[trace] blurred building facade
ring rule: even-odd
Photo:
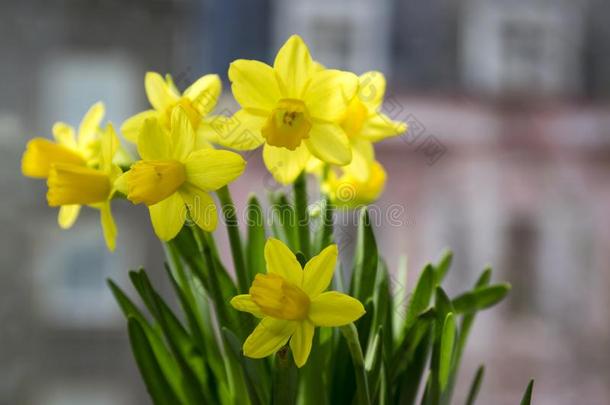
[[[48,135],[53,121],[64,120],[76,126],[88,106],[101,98],[107,104],[108,118],[117,123],[146,107],[142,80],[144,71],[170,72],[182,89],[204,72],[225,73],[231,59],[244,58],[271,60],[278,46],[292,33],[300,33],[311,46],[314,57],[326,65],[361,72],[374,69],[387,72],[390,84],[384,109],[393,118],[410,122],[409,133],[379,145],[378,157],[390,174],[386,193],[377,206],[381,215],[378,236],[384,253],[396,267],[399,255],[407,253],[413,281],[422,265],[448,246],[455,250],[455,267],[448,280],[451,294],[469,286],[486,264],[495,264],[496,279],[510,281],[514,287],[510,300],[477,326],[468,359],[484,360],[489,365],[481,403],[514,404],[529,376],[538,376],[541,404],[602,403],[610,394],[608,386],[610,321],[602,309],[608,307],[609,268],[610,144],[610,29],[604,17],[610,7],[605,1],[399,0],[366,1],[330,0],[126,1],[55,1],[30,4],[9,0],[0,7],[0,48],[7,63],[0,64],[4,84],[0,97],[0,141],[2,145],[2,267],[0,289],[3,328],[0,337],[0,403],[53,404],[77,403],[134,404],[147,401],[128,347],[124,324],[103,279],[110,276],[127,286],[124,270],[142,265],[160,269],[161,256],[144,213],[117,207],[120,240],[127,248],[113,255],[103,254],[96,214],[85,215],[69,233],[57,230],[54,210],[44,208],[43,185],[17,177],[20,155],[28,138]],[[235,200],[243,201],[253,185],[270,186],[259,158],[254,156],[244,177],[235,186]],[[337,234],[338,243],[348,251],[352,240],[349,227]],[[387,215],[399,203],[398,220],[389,221]],[[467,365],[464,373],[474,373],[475,364]],[[230,112],[235,106],[228,102],[221,110]],[[155,282],[163,285],[162,271]]]

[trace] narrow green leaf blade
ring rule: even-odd
[[[360,213],[357,241],[351,288],[353,296],[364,302],[372,297],[374,291],[376,275],[376,271],[378,266],[378,251],[376,241],[367,208],[363,208]]]
[[[409,329],[414,323],[418,315],[426,310],[430,302],[435,284],[434,273],[434,269],[432,265],[428,264],[424,269],[421,274],[411,298],[407,309],[405,321],[405,329]]]
[[[248,202],[246,214],[247,224],[247,234],[246,257],[248,271],[250,280],[254,280],[256,273],[265,273],[264,248],[266,237],[265,225],[265,220],[260,202],[255,196],[251,196]]]
[[[436,283],[438,285],[443,281],[452,263],[453,259],[453,252],[447,249],[443,254],[441,258],[435,267]]]
[[[511,289],[510,284],[505,283],[476,288],[475,290],[465,293],[455,298],[452,302],[456,313],[470,313],[482,310],[493,306],[503,300]]]
[[[456,332],[456,326],[453,313],[448,313],[443,326],[440,349],[439,368],[439,379],[441,391],[445,389],[447,385],[452,367],[452,363]]]
[[[162,405],[177,404],[181,402],[173,392],[160,367],[155,357],[152,349],[145,332],[138,319],[130,316],[128,319],[128,331],[133,354],[148,391],[155,405]]]
[[[468,396],[465,405],[474,405],[484,377],[485,368],[482,364],[477,370],[474,378],[469,390]]]
[[[523,405],[531,405],[532,395],[534,383],[534,382],[533,378],[529,383],[524,394],[520,404]]]

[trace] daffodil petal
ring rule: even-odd
[[[157,119],[147,119],[144,123],[142,130],[138,138],[137,143],[138,152],[143,159],[148,160],[168,159],[171,155],[171,142],[170,135],[159,123]]]
[[[294,332],[297,326],[297,322],[276,319],[269,317],[264,317],[244,343],[243,348],[244,355],[251,358],[261,358],[266,357],[276,352],[286,344]]]
[[[315,122],[310,131],[309,138],[304,141],[310,152],[319,159],[327,163],[343,166],[350,163],[352,158],[352,154],[348,137],[340,126],[333,123],[319,122]]]
[[[114,180],[113,185],[113,189],[125,195],[125,197],[128,193],[128,185],[129,171],[126,171],[120,175]]]
[[[190,154],[185,163],[186,177],[188,182],[205,191],[214,191],[230,183],[242,174],[245,168],[246,162],[240,155],[234,152],[224,150],[206,149],[201,149]]]
[[[381,107],[386,89],[386,81],[383,73],[376,71],[369,71],[359,76],[359,86],[357,95],[360,101],[366,106],[369,111],[376,111]]]
[[[152,224],[155,232],[158,237],[164,241],[168,241],[174,238],[178,233],[184,224],[186,217],[186,209],[184,201],[180,194],[176,192],[169,197],[156,204],[149,206],[149,208]]]
[[[260,146],[265,141],[261,134],[261,129],[265,123],[266,119],[265,117],[254,115],[242,109],[237,112],[231,117],[223,117],[219,116],[210,121],[210,126],[213,130],[212,134],[208,135],[214,143],[237,150],[251,150]]]
[[[314,332],[314,326],[310,321],[307,320],[299,322],[290,340],[290,348],[291,348],[295,363],[300,368],[305,364],[311,351]]]
[[[358,319],[366,312],[362,304],[356,299],[345,294],[334,291],[330,291],[321,294],[311,300],[308,317],[317,326],[325,326],[330,327],[346,325]]]
[[[153,72],[147,72],[145,76],[145,90],[149,101],[155,110],[162,112],[169,108],[177,102],[180,96],[167,83],[160,74]]]
[[[201,149],[210,148],[214,148],[212,144],[218,142],[214,142],[217,136],[215,129],[210,125],[210,121],[217,119],[214,117],[210,119],[202,119],[196,129],[195,144],[193,150],[196,151]]]
[[[265,143],[263,150],[263,159],[266,166],[269,171],[278,182],[285,185],[293,183],[300,173],[304,170],[311,155],[305,143],[302,143],[296,150],[292,151],[286,148],[272,146]]]
[[[110,203],[106,201],[100,209],[100,219],[104,237],[107,247],[110,252],[114,252],[116,244],[117,228],[115,223],[111,212]]]
[[[312,59],[308,48],[300,36],[296,35],[292,35],[280,49],[277,54],[274,63],[274,68],[281,80],[284,87],[284,97],[289,98],[300,98],[302,91],[307,84],[312,74],[314,74],[317,68]]]
[[[111,123],[108,123],[102,135],[101,144],[101,148],[100,161],[99,163],[100,169],[106,173],[110,173],[114,156],[120,144],[118,138],[114,129]]]
[[[80,124],[78,131],[78,144],[80,148],[86,147],[89,143],[95,139],[102,120],[105,114],[105,105],[101,102],[97,102],[87,111]]]
[[[193,150],[195,143],[195,132],[191,123],[186,113],[182,107],[178,106],[172,110],[171,120],[172,158],[182,162]]]
[[[134,115],[125,120],[121,126],[120,130],[124,138],[130,142],[137,143],[137,140],[140,133],[144,124],[145,120],[149,119],[153,119],[157,117],[158,113],[154,110],[147,110]]]
[[[77,149],[78,147],[75,135],[74,129],[69,125],[63,122],[56,122],[53,126],[52,131],[54,139],[60,144],[71,149]]]
[[[277,274],[298,287],[302,287],[303,277],[303,270],[295,255],[284,243],[277,239],[273,238],[269,238],[265,244],[264,253],[266,264],[267,272]]]
[[[72,227],[78,217],[80,211],[81,205],[65,205],[60,207],[58,215],[58,223],[61,229],[68,229]]]
[[[351,141],[352,151],[352,159],[351,163],[343,167],[344,172],[348,173],[360,182],[365,182],[370,176],[371,172],[370,167],[375,158],[374,149],[370,141],[361,139],[357,139]]]
[[[311,116],[318,119],[335,122],[341,118],[345,112],[349,102],[356,92],[358,84],[357,76],[351,73],[337,70],[323,70],[314,74],[304,96],[305,103]]]
[[[205,116],[215,108],[217,101],[222,89],[222,84],[218,75],[214,74],[209,74],[201,77],[184,91],[184,96],[191,100],[192,104],[199,113],[203,116]]]
[[[254,302],[249,294],[242,294],[236,296],[231,299],[230,303],[235,309],[240,311],[247,312],[259,318],[263,318],[265,315],[261,311],[259,307]]]
[[[366,119],[361,132],[361,136],[372,142],[377,142],[387,138],[401,134],[407,130],[407,124],[399,121],[394,121],[389,117],[382,113],[376,113]]]
[[[204,191],[192,186],[186,185],[181,188],[180,193],[186,204],[191,219],[204,231],[211,232],[215,230],[218,222],[218,216],[215,203],[211,195]]]
[[[274,108],[281,96],[280,91],[273,68],[259,61],[239,59],[231,63],[229,68],[228,75],[232,84],[231,88],[236,101],[244,108],[251,109],[252,111],[269,112]]]
[[[315,256],[306,263],[303,273],[303,284],[302,289],[312,298],[314,298],[327,289],[332,279],[335,269],[338,253],[337,245],[333,244],[324,249],[321,253]]]

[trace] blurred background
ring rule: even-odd
[[[495,281],[509,280],[514,287],[507,301],[478,317],[456,392],[456,403],[461,403],[478,364],[485,363],[486,373],[479,404],[517,404],[530,377],[536,379],[535,404],[607,404],[610,397],[610,295],[610,26],[607,22],[610,5],[605,0],[222,0],[111,0],[87,1],[65,0],[29,1],[3,0],[0,6],[0,251],[0,404],[65,405],[69,404],[124,405],[149,403],[130,352],[124,322],[104,281],[108,276],[127,287],[127,269],[143,265],[152,273],[154,281],[167,290],[162,271],[162,248],[151,231],[146,211],[118,203],[115,209],[119,232],[117,253],[105,252],[97,212],[86,212],[68,233],[56,226],[56,210],[46,207],[44,183],[19,176],[20,156],[30,137],[49,137],[53,122],[61,120],[76,126],[89,106],[100,99],[106,103],[107,118],[118,125],[127,117],[148,107],[143,87],[144,73],[149,70],[172,74],[182,90],[204,73],[219,73],[225,82],[228,65],[236,57],[271,61],[279,46],[294,32],[303,36],[317,61],[361,73],[370,69],[385,71],[389,83],[383,110],[394,119],[409,122],[409,133],[377,145],[378,158],[390,174],[386,192],[374,208],[380,249],[393,269],[406,257],[410,274],[408,283],[395,279],[396,292],[409,290],[425,262],[437,259],[446,246],[455,250],[454,266],[447,280],[451,295],[470,287],[486,264],[493,264]],[[243,203],[250,190],[262,195],[276,188],[256,153],[248,154],[249,171],[232,186],[235,201]],[[336,239],[344,253],[354,247],[353,224],[338,226]],[[235,112],[230,93],[225,93],[216,112]],[[227,245],[226,236],[218,230],[219,243]]]

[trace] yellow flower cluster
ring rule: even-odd
[[[211,115],[223,87],[218,75],[204,75],[181,94],[170,77],[151,72],[145,75],[145,91],[152,108],[127,119],[121,127],[122,137],[136,145],[140,159],[119,167],[127,155],[110,123],[103,130],[104,104],[96,103],[85,115],[76,134],[73,128],[63,123],[56,123],[53,128],[54,141],[36,137],[28,143],[22,161],[22,171],[25,176],[47,179],[49,206],[60,207],[58,222],[62,228],[72,227],[83,204],[99,209],[107,247],[113,251],[117,232],[110,210],[110,202],[115,195],[123,195],[134,204],[143,203],[148,207],[155,232],[163,241],[174,238],[188,217],[207,232],[215,229],[217,221],[216,205],[209,193],[227,185],[241,175],[246,163],[237,153],[213,148],[213,144],[237,150],[249,150],[262,146],[265,165],[279,183],[290,184],[306,169],[321,175],[324,188],[338,205],[347,206],[370,203],[379,196],[384,186],[385,172],[375,158],[372,144],[405,131],[406,124],[393,121],[380,111],[385,91],[385,79],[380,72],[368,72],[359,77],[349,72],[326,68],[312,58],[306,45],[299,36],[293,35],[280,49],[272,66],[253,60],[235,60],[227,70],[232,92],[241,109],[231,117]],[[348,201],[338,199],[338,187],[352,183],[355,196]]]
[[[237,310],[248,312],[261,319],[256,328],[243,344],[244,355],[253,358],[263,358],[276,352],[289,342],[297,366],[302,367],[308,359],[316,326],[333,327],[346,325],[360,318],[366,312],[360,301],[343,293],[332,291],[325,292],[332,280],[338,255],[337,245],[331,245],[307,262],[303,269],[290,249],[279,240],[271,238],[266,242],[264,253],[267,270],[267,274],[258,274],[253,282],[248,294],[238,295],[231,300],[231,305]]]

